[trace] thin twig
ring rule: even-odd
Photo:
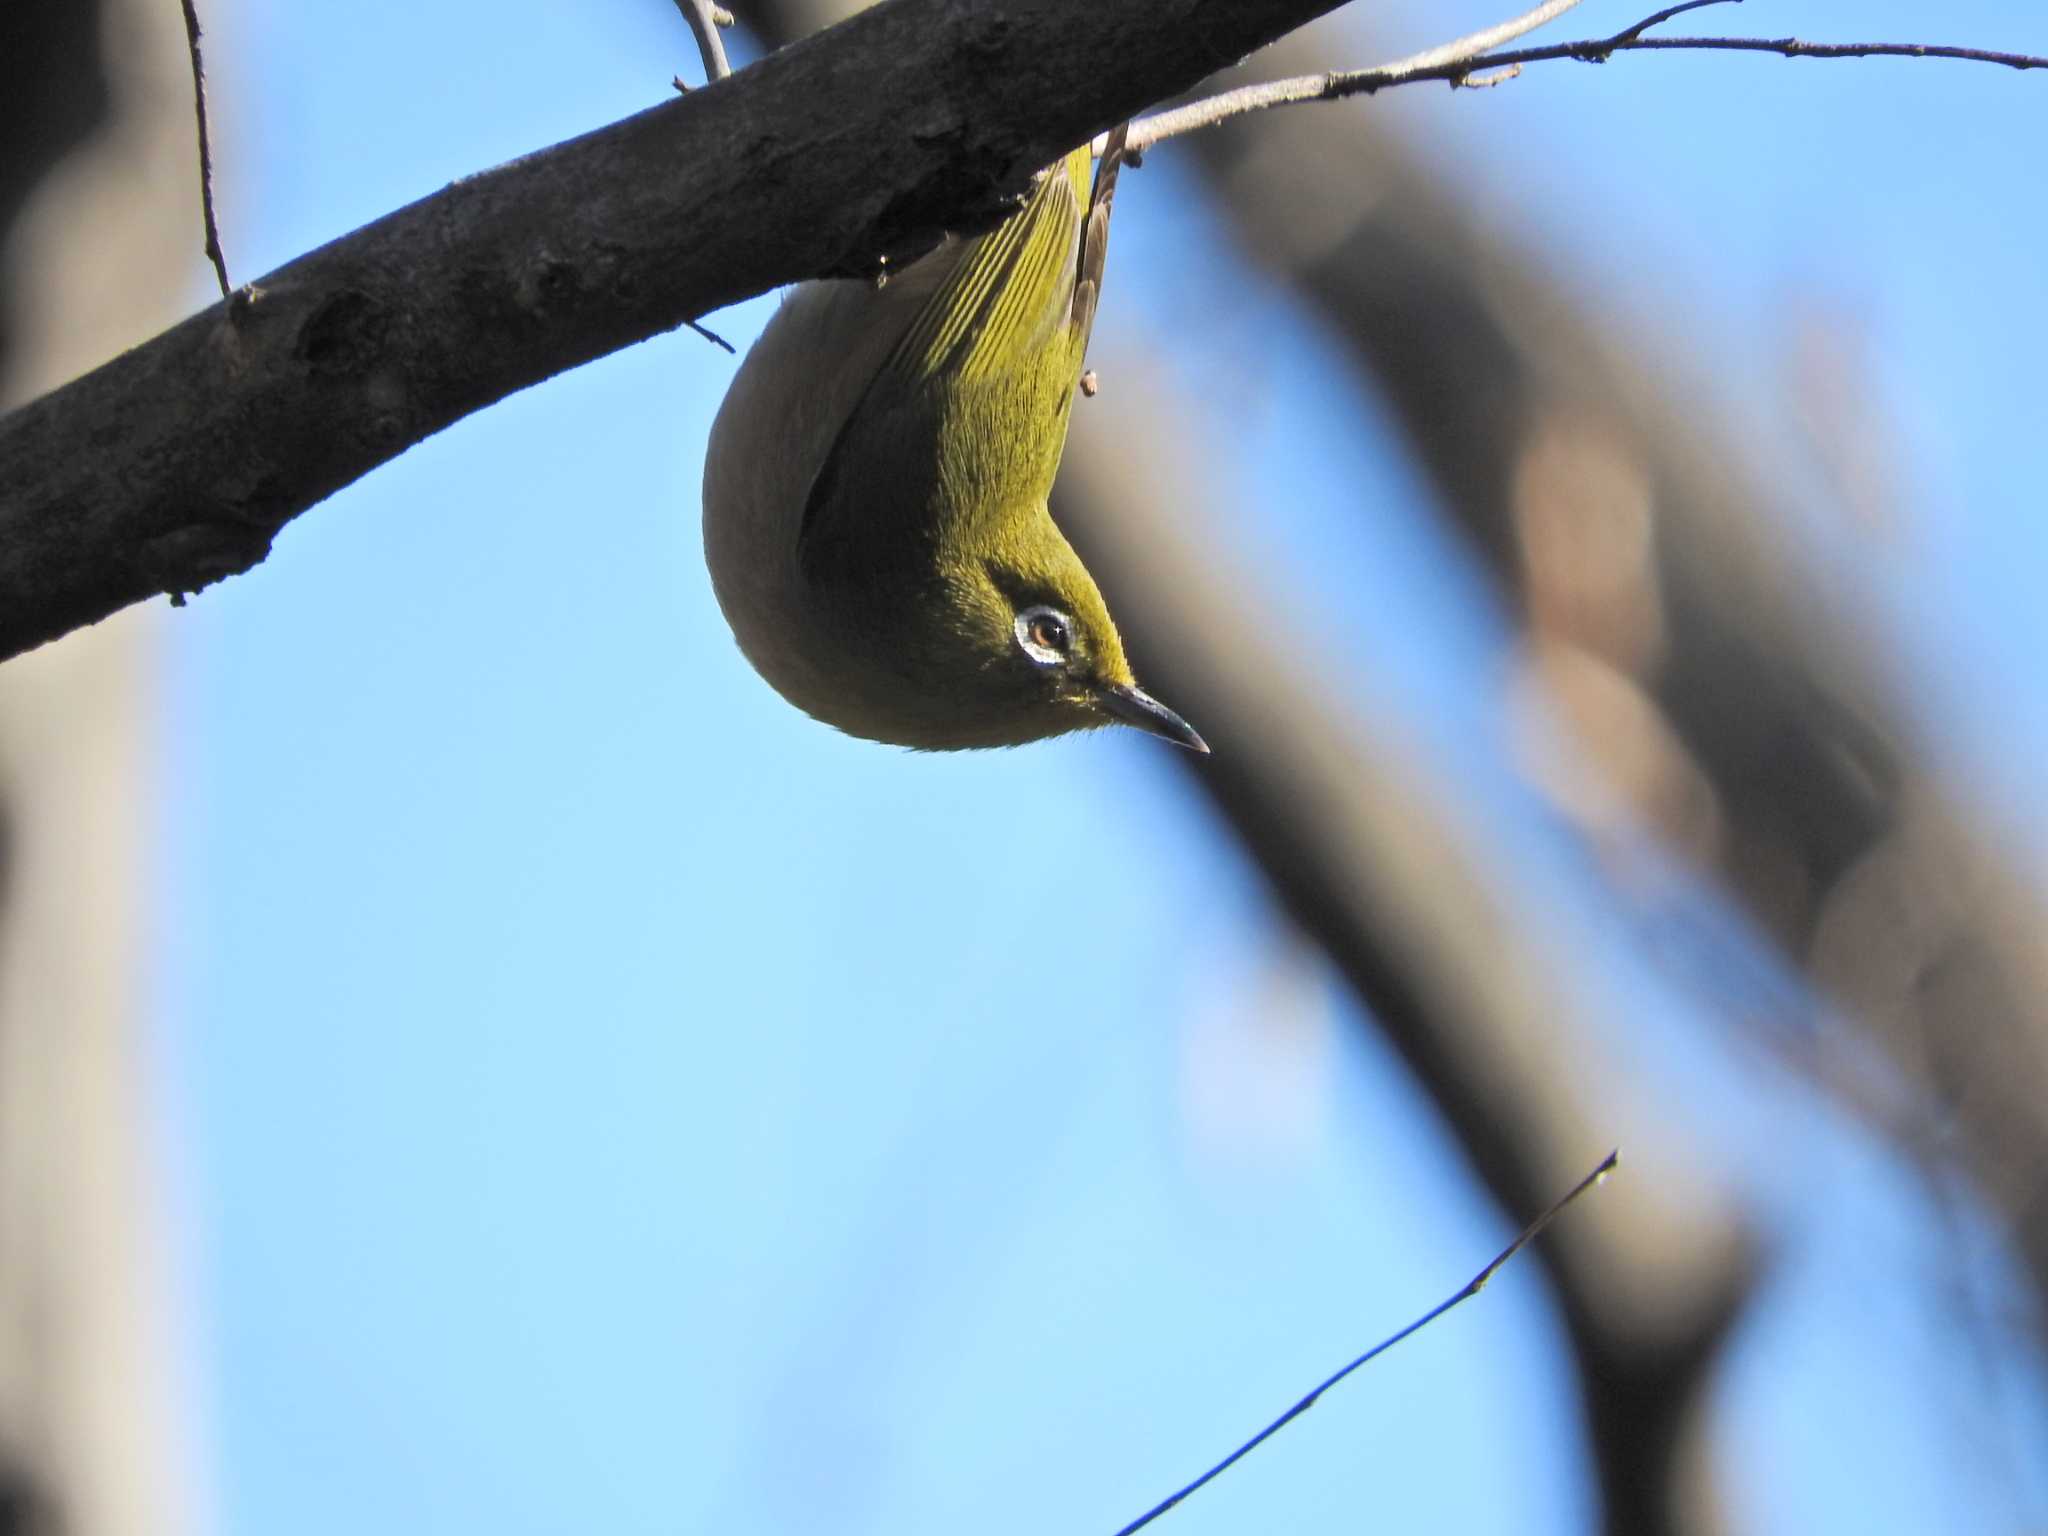
[[[1299,102],[1333,100],[1423,81],[1444,81],[1455,87],[1494,86],[1513,76],[1501,74],[1531,63],[1562,59],[1602,64],[1618,53],[1634,51],[1741,51],[1795,58],[1847,59],[1872,57],[1933,58],[1992,64],[2018,70],[2048,69],[2048,56],[1948,45],[1897,43],[1815,43],[1796,38],[1694,37],[1650,37],[1642,34],[1678,15],[1709,5],[1738,3],[1742,0],[1688,0],[1657,12],[1610,37],[1470,55],[1418,66],[1411,59],[1369,69],[1292,77],[1233,90],[1134,122],[1129,136],[1132,149],[1141,151],[1165,139],[1251,112]]]
[[[1317,75],[1247,86],[1141,119],[1130,125],[1129,150],[1138,154],[1152,143],[1249,112],[1296,101],[1323,99],[1329,76]],[[1547,0],[1515,18],[1378,67],[1392,78],[1410,72],[1434,70],[1464,64],[1538,28],[1573,8],[1581,0]],[[1099,156],[1104,140],[1097,139],[1094,150]]]
[[[1438,68],[1482,55],[1537,29],[1576,6],[1581,0],[1547,0],[1531,10],[1509,20],[1406,57],[1382,67],[1397,72]]]
[[[1618,1148],[1563,1196],[1535,1218],[1462,1289],[1336,1371],[1259,1432],[1203,1474],[1116,1532],[1116,1536],[1129,1536],[1147,1526],[1221,1474],[1318,1402],[1323,1395],[1357,1370],[1483,1290],[1498,1273],[1579,1198],[1602,1182],[1621,1162]]]
[[[711,330],[695,320],[685,321],[688,328],[724,350],[729,354],[736,355],[736,349],[733,344],[721,335]]]
[[[212,191],[212,169],[205,87],[200,44],[201,30],[195,0],[181,0],[193,78],[204,232],[204,251],[215,271],[223,300],[230,296],[232,289],[219,236]]]
[[[1745,0],[1681,0],[1644,18],[1616,35],[1616,40],[1632,40],[1674,18],[1685,13],[1721,4],[1742,4]]]
[[[1771,53],[1788,58],[1849,59],[1879,57],[1952,60],[1990,64],[2021,71],[2048,68],[2048,56],[1951,45],[1892,43],[1818,43],[1795,38],[1678,37],[1674,38],[1644,38],[1617,45],[1608,52],[1668,50],[1711,50]],[[1605,62],[1599,44],[1592,44],[1586,52],[1551,56],[1578,57],[1587,62]]]
[[[707,84],[727,78],[731,73],[719,28],[733,25],[733,14],[713,0],[674,0],[696,38],[704,66]],[[684,88],[679,76],[674,82],[679,89]]]

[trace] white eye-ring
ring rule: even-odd
[[[1072,624],[1068,616],[1047,605],[1034,605],[1019,612],[1014,622],[1014,631],[1018,644],[1033,661],[1042,666],[1062,665],[1067,661],[1072,641]]]

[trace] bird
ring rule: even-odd
[[[1138,686],[1099,586],[1050,515],[1049,502],[1077,391],[1093,392],[1082,370],[1103,279],[1112,202],[1128,127],[1113,130],[1090,183],[1090,145],[1039,171],[1021,202],[996,228],[972,237],[953,236],[885,281],[815,280],[791,289],[740,366],[710,429],[703,484],[703,547],[716,598],[747,661],[780,695],[816,719],[854,736],[929,751],[1020,745],[1075,730],[1121,723],[1204,754],[1210,749],[1182,717]]]

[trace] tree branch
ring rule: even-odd
[[[729,78],[595,132],[452,185],[303,257],[144,345],[0,420],[0,659],[159,593],[185,594],[255,565],[290,518],[427,436],[513,391],[776,286],[824,274],[868,273],[925,249],[945,232],[995,220],[1035,170],[1073,145],[1341,3],[1337,0],[1017,0],[995,9],[944,0],[894,0]]]
[[[188,55],[192,74],[205,254],[214,269],[223,299],[230,298],[232,289],[220,240],[213,196],[212,163],[201,39],[201,28],[194,0],[182,0]]]
[[[1545,7],[1494,30],[1371,69],[1306,74],[1244,86],[1146,117],[1131,127],[1129,147],[1140,152],[1161,141],[1251,113],[1285,105],[1342,99],[1418,82],[1441,82],[1456,87],[1493,86],[1515,76],[1525,64],[1558,60],[1604,63],[1620,52],[1665,50],[1754,52],[1793,58],[1840,59],[1890,57],[1978,62],[2019,70],[2048,69],[2048,57],[1961,46],[1903,43],[1815,43],[1796,38],[1650,37],[1644,34],[1679,15],[1713,5],[1738,3],[1742,0],[1687,0],[1659,11],[1610,36],[1492,52],[1496,37],[1519,35],[1560,13],[1564,7]]]

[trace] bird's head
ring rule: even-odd
[[[1020,744],[1071,731],[1123,723],[1203,754],[1210,750],[1185,719],[1138,687],[1104,599],[1091,575],[1044,510],[1033,517],[1004,520],[992,537],[975,540],[971,527],[936,554],[925,591],[903,595],[887,616],[868,612],[864,639],[870,651],[871,705],[858,724],[835,721],[854,732],[927,750]]]

